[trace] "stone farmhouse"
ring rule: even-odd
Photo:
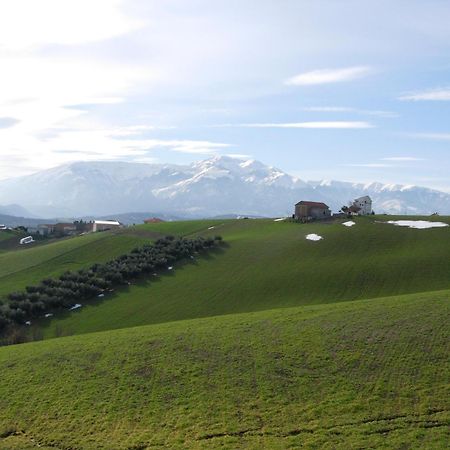
[[[294,218],[301,221],[322,220],[331,217],[331,211],[329,207],[324,203],[320,202],[306,201],[300,201],[295,205],[295,209]]]

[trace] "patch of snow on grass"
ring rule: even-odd
[[[322,236],[315,234],[308,234],[306,237],[307,240],[316,241],[322,240],[323,238]]]
[[[412,220],[399,220],[397,221],[389,221],[386,223],[392,224],[398,226],[407,227],[417,229],[426,229],[438,227],[448,227],[449,225],[445,223],[441,222],[436,222],[417,220],[416,221]]]
[[[285,218],[278,218],[273,220],[276,222],[281,221],[283,221],[285,220]]]
[[[70,310],[74,310],[82,307],[82,305],[80,304],[76,304],[70,308]]]
[[[46,313],[44,317],[47,318],[51,317],[54,315],[51,313],[47,313],[47,315]]]
[[[211,230],[215,228],[215,226],[212,226],[208,227],[208,230]]]
[[[353,221],[346,221],[348,222],[343,222],[345,223],[341,224],[347,227],[351,227],[357,224]]]

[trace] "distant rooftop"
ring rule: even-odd
[[[119,224],[121,223],[116,220],[94,220],[94,223],[100,225],[121,225]]]
[[[326,204],[322,202],[305,201],[301,201],[296,204],[297,205],[301,205],[313,207],[326,208],[326,209],[330,208]]]

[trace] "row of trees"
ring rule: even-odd
[[[58,279],[47,278],[37,285],[26,286],[25,291],[10,293],[0,304],[0,332],[10,324],[22,324],[34,317],[38,317],[61,308],[68,308],[79,302],[88,300],[116,287],[127,284],[141,275],[153,273],[159,269],[167,268],[176,261],[184,258],[191,257],[196,253],[219,245],[223,239],[219,236],[212,238],[204,238],[200,237],[193,239],[175,238],[170,236],[158,240],[152,245],[146,245],[133,249],[130,253],[122,255],[113,260],[103,264],[95,264],[87,269],[65,272]]]

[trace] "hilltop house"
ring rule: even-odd
[[[54,225],[54,231],[53,231],[55,234],[63,236],[72,235],[76,234],[77,229],[75,224],[71,223],[58,223]]]
[[[119,221],[115,220],[94,220],[94,221],[88,224],[92,227],[92,232],[104,231],[114,229],[120,228],[123,226],[122,225]]]
[[[348,207],[348,212],[354,215],[368,215],[372,214],[372,201],[370,197],[368,196],[364,196],[354,200],[352,204]]]
[[[165,221],[161,219],[156,217],[152,217],[154,218],[149,218],[144,220],[144,224],[145,224],[160,223]]]
[[[331,217],[331,211],[329,207],[325,204],[321,202],[305,201],[299,201],[295,206],[294,219],[304,221],[325,219]]]

